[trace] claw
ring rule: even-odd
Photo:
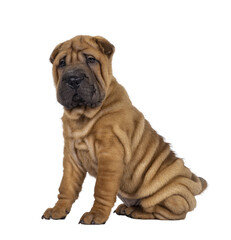
[[[79,222],[79,224],[85,224],[84,220],[82,218]]]
[[[49,218],[46,218],[43,214],[41,218],[42,219],[50,220],[50,216]]]

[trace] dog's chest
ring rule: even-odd
[[[91,175],[96,177],[97,175],[97,159],[95,153],[93,138],[89,137],[84,137],[86,138],[79,138],[74,140],[74,144],[77,160],[77,164],[79,164]]]
[[[86,171],[91,175],[96,177],[97,175],[97,160],[95,152],[95,147],[94,136],[91,132],[93,126],[95,122],[96,121],[88,121],[85,119],[80,120],[82,121],[72,121],[67,123],[70,123],[64,126],[66,126],[65,131],[69,144],[68,143],[69,147],[73,160],[74,159],[75,163]]]

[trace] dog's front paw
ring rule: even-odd
[[[55,206],[54,208],[48,208],[44,213],[42,217],[42,219],[48,219],[46,220],[52,219],[56,220],[61,219],[65,219],[67,214],[69,213],[71,208],[70,204],[69,204],[65,202],[58,202]]]
[[[100,212],[87,212],[85,213],[84,213],[79,222],[79,223],[84,224],[105,224],[106,220],[107,222],[108,217],[109,216]]]

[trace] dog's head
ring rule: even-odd
[[[51,55],[50,60],[53,65],[53,75],[57,93],[57,101],[64,106],[66,110],[71,110],[75,108],[96,108],[102,104],[106,96],[112,77],[112,68],[111,66],[112,56],[114,52],[114,46],[105,39],[101,37],[77,36],[70,40],[59,44],[53,51]]]

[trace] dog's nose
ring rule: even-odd
[[[75,89],[79,87],[79,84],[83,81],[86,76],[84,73],[80,73],[76,75],[72,75],[67,78],[67,85],[71,88]]]

